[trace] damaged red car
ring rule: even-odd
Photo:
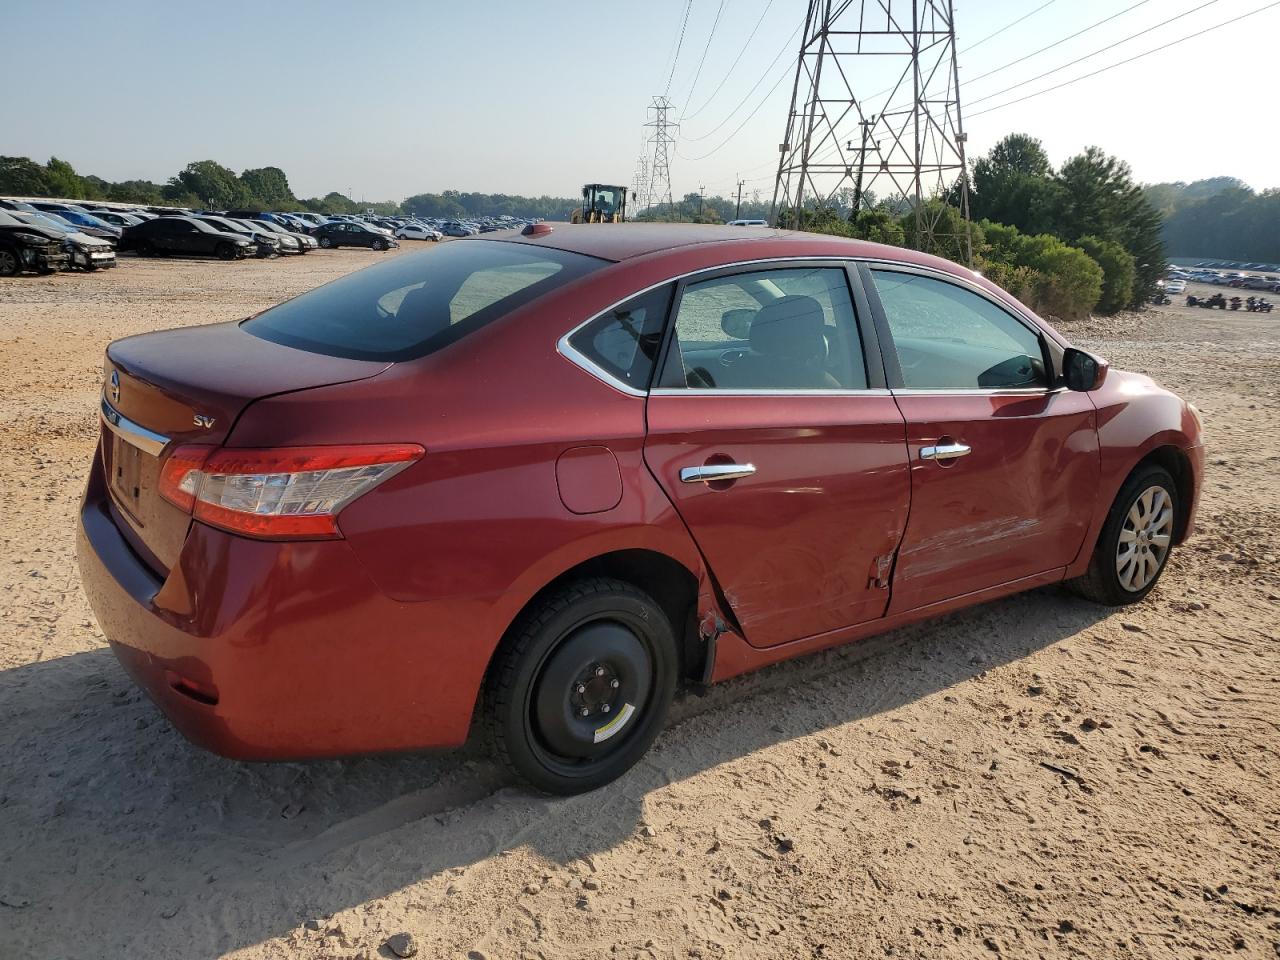
[[[537,789],[583,791],[617,778],[648,749],[681,682],[708,682],[1026,589],[1062,582],[1104,605],[1138,602],[1155,586],[1173,548],[1191,533],[1204,460],[1196,409],[1144,376],[1109,368],[975,272],[921,253],[830,237],[758,229],[671,225],[539,226],[518,233],[464,239],[364,269],[244,320],[131,337],[111,344],[105,358],[100,437],[80,515],[78,551],[84,589],[120,662],[190,740],[227,757],[266,760],[459,746],[483,722],[501,760]]]

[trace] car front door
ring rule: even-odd
[[[1044,332],[976,287],[948,278],[907,268],[863,266],[867,295],[875,312],[888,380],[906,423],[911,482],[911,515],[893,572],[891,615],[992,587],[1060,572],[1079,553],[1092,515],[1100,468],[1094,406],[1087,394],[1069,391],[1057,385],[1052,354]]]
[[[909,484],[904,422],[886,386],[867,306],[841,261],[745,266],[694,277],[679,284],[659,385],[650,391],[645,461],[693,535],[749,644],[766,647],[877,619],[886,613],[891,559],[907,522]]]

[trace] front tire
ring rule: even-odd
[[[331,238],[327,236],[322,236],[318,241],[321,248],[329,249],[333,248],[334,244]]]
[[[214,250],[218,258],[224,261],[231,261],[236,259],[237,253],[236,249],[232,244],[223,242],[218,244]]]
[[[1120,490],[1102,529],[1087,571],[1083,576],[1068,582],[1067,586],[1085,598],[1104,605],[1119,606],[1135,603],[1143,599],[1154,589],[1168,562],[1180,508],[1176,484],[1167,470],[1155,465],[1147,465],[1134,472]]]
[[[22,266],[21,260],[17,252],[8,248],[0,248],[0,277],[11,277],[16,276],[21,272]]]
[[[388,249],[387,241],[383,239],[377,239],[373,241],[372,248],[380,252]]]
[[[663,726],[678,680],[678,654],[672,626],[662,608],[647,594],[620,580],[597,578],[574,583],[536,603],[516,624],[490,668],[485,688],[486,720],[497,755],[510,770],[541,792],[567,795],[595,789],[619,777],[644,755]]]

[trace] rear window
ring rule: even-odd
[[[544,294],[606,265],[609,261],[553,249],[500,242],[465,241],[442,245],[442,249],[400,256],[388,262],[349,275],[279,305],[244,322],[243,328],[262,339],[330,356],[379,361],[403,361],[425,356]]]

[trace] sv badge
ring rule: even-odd
[[[199,414],[193,415],[193,424],[203,429],[210,429],[214,426],[215,418]]]

